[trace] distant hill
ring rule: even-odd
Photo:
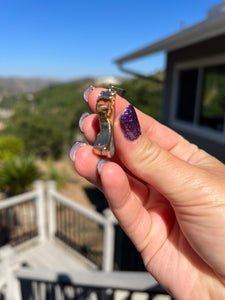
[[[71,83],[83,85],[85,82],[92,81],[92,83],[96,86],[107,85],[110,83],[117,85],[119,84],[127,78],[120,78],[120,79],[113,77],[104,77],[92,79],[93,78],[85,78],[77,79],[66,82],[65,82],[58,80],[38,78],[30,78],[10,77],[8,78],[0,77],[0,98],[4,96],[15,96],[19,95],[23,93],[32,93],[48,88],[49,86],[63,84]]]
[[[35,92],[42,89],[46,88],[51,85],[54,85],[60,83],[59,81],[49,79],[35,78],[1,78],[0,76],[0,97],[7,95],[18,95],[22,93],[26,93]]]

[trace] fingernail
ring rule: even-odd
[[[84,112],[81,116],[79,120],[79,127],[82,134],[83,132],[82,125],[85,118],[90,115],[88,112]]]
[[[72,147],[70,151],[69,156],[72,162],[73,161],[75,160],[75,155],[78,149],[81,147],[86,145],[87,144],[83,142],[79,142],[79,141],[75,143]]]
[[[137,139],[141,134],[141,130],[139,122],[134,107],[130,104],[121,114],[120,118],[120,122],[121,128],[124,134],[125,138],[129,139],[127,140],[133,141]]]
[[[89,86],[88,86],[84,92],[83,97],[86,102],[88,102],[88,97],[90,93],[94,88],[95,90],[95,87],[91,85]]]
[[[97,170],[99,175],[100,175],[101,171],[102,168],[105,163],[109,162],[110,161],[106,159],[102,159],[98,162],[97,166]]]

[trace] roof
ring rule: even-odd
[[[163,51],[167,52],[179,49],[192,44],[206,40],[213,37],[218,36],[225,33],[225,0],[223,2],[211,8],[208,12],[208,18],[192,26],[182,30],[165,38],[158,41],[136,51],[124,56],[119,58],[114,61],[116,64],[120,64],[139,58],[158,52],[162,52]]]

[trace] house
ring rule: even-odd
[[[165,78],[162,100],[161,122],[177,131],[189,140],[225,162],[225,56],[225,0],[219,4],[209,9],[206,19],[194,25],[129,54],[120,58],[114,62],[124,69],[124,64],[134,60],[160,52],[165,52],[167,57],[166,63]]]

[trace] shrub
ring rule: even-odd
[[[5,135],[0,137],[0,160],[4,160],[13,158],[13,157],[22,155],[22,153],[24,149],[24,142],[20,139],[15,136],[11,135]]]
[[[51,180],[51,181],[55,181],[57,185],[57,189],[61,189],[65,184],[66,181],[65,174],[61,175],[59,171],[55,168],[51,161],[49,161],[48,164],[48,169],[45,175],[45,177],[44,179],[48,181]]]
[[[33,158],[29,157],[15,157],[11,159],[3,161],[0,167],[0,189],[9,196],[16,195],[27,191],[31,184],[41,176],[39,171],[34,162]]]

